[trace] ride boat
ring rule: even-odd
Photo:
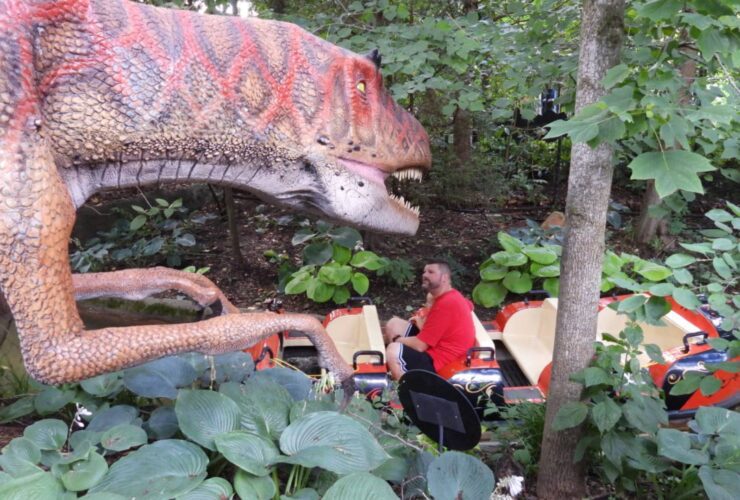
[[[476,343],[466,354],[441,369],[438,374],[467,395],[474,404],[480,404],[481,395],[499,405],[528,402],[544,402],[548,394],[553,353],[558,300],[553,297],[542,300],[512,303],[502,308],[493,321],[482,323],[473,313],[476,330]],[[656,344],[662,352],[665,363],[655,363],[644,353],[639,358],[641,365],[648,370],[657,387],[664,390],[669,419],[690,418],[700,406],[716,405],[731,408],[740,404],[740,374],[722,370],[715,371],[715,375],[721,382],[720,390],[707,397],[698,390],[688,395],[671,395],[671,388],[691,372],[708,373],[707,364],[731,361],[727,352],[714,349],[706,340],[732,334],[719,329],[721,318],[715,317],[707,307],[692,312],[669,299],[672,309],[662,319],[663,326],[640,323],[644,336],[643,344]],[[343,358],[353,366],[358,389],[370,398],[378,397],[391,384],[384,357],[385,349],[377,308],[369,301],[332,311],[324,320],[324,325]],[[627,325],[628,318],[607,305],[631,297],[627,295],[602,299],[599,304],[597,340],[602,340],[602,332],[616,337]],[[283,338],[283,354],[295,349],[310,350],[312,342],[298,332],[286,332]]]

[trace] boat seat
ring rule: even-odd
[[[489,334],[482,323],[474,312],[470,314],[472,314],[473,323],[475,328],[475,347],[489,347],[495,351],[495,347],[494,343]]]
[[[502,335],[502,342],[515,360],[531,384],[536,385],[543,369],[552,361],[557,311],[557,299],[547,298],[542,303],[541,307],[534,307],[521,310],[516,313],[506,322]]]
[[[352,364],[354,354],[359,351],[365,351],[369,350],[384,353],[385,349],[381,328],[376,306],[372,305],[364,305],[360,314],[345,314],[334,319],[329,322],[326,329],[342,357],[347,363]]]
[[[685,334],[699,331],[699,328],[675,311],[671,311],[661,318],[665,326],[658,326],[645,323],[640,323],[644,335],[643,344],[656,344],[662,351],[666,351],[683,345],[683,339]],[[619,314],[608,306],[599,311],[597,327],[599,333],[598,337],[600,341],[602,332],[607,332],[616,337],[626,326],[628,322],[627,316]],[[645,366],[651,362],[649,356],[644,352],[638,356],[641,365]]]

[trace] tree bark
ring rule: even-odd
[[[469,112],[458,107],[455,112],[453,119],[453,148],[458,166],[462,166],[470,162],[472,155],[471,136],[472,132],[471,121]]]
[[[613,148],[605,143],[592,150],[587,144],[574,144],[571,153],[571,163],[566,204],[566,225],[552,373],[549,391],[536,494],[543,499],[579,498],[585,495],[585,466],[573,462],[573,453],[582,434],[580,427],[557,433],[552,428],[555,415],[564,404],[580,399],[582,390],[580,385],[569,380],[571,374],[586,367],[594,354],[593,344],[597,331],[597,314],[607,212],[613,173]],[[600,83],[607,70],[618,63],[624,34],[624,0],[587,0],[583,2],[576,105],[576,112],[604,96],[605,90]]]

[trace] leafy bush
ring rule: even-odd
[[[164,256],[168,267],[178,267],[182,265],[184,250],[196,244],[195,237],[189,232],[194,225],[201,224],[215,216],[193,215],[182,203],[182,198],[171,202],[158,198],[155,205],[146,208],[136,205],[130,206],[133,212],[119,211],[124,217],[116,221],[110,230],[98,232],[96,237],[83,244],[74,239],[77,250],[70,254],[71,263],[74,270],[81,273],[101,270],[113,262],[126,262],[133,265],[141,265],[156,255]]]
[[[194,354],[165,358],[127,370],[60,387],[40,386],[41,391],[0,410],[0,423],[35,412],[53,416],[26,427],[23,437],[15,438],[0,454],[0,498],[55,498],[87,493],[143,498],[228,498],[235,494],[249,499],[292,498],[334,499],[353,498],[398,499],[390,484],[416,484],[422,494],[443,498],[452,486],[472,498],[487,498],[493,489],[493,474],[478,458],[450,451],[432,460],[404,436],[418,432],[397,419],[389,426],[365,399],[353,399],[344,414],[338,412],[337,401],[342,395],[314,389],[311,379],[299,372],[282,368],[255,372],[251,357],[242,352],[210,357]]]
[[[326,222],[318,221],[315,227],[305,227],[298,230],[291,241],[293,245],[307,244],[303,250],[303,266],[290,275],[285,286],[285,294],[304,294],[315,302],[322,303],[332,300],[337,304],[345,304],[352,295],[351,289],[360,296],[366,294],[370,285],[370,279],[362,270],[373,271],[380,275],[384,275],[399,283],[405,281],[411,265],[379,256],[373,252],[362,250],[362,237],[357,230],[347,227],[335,228]]]

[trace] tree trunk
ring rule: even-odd
[[[453,119],[453,147],[459,167],[469,163],[472,156],[471,137],[472,132],[471,121],[469,112],[457,107]]]
[[[650,207],[659,204],[661,199],[655,189],[654,180],[647,181],[646,189],[642,200],[639,218],[636,224],[634,238],[636,243],[643,245],[647,244],[658,234],[658,230],[661,225],[662,218],[652,217],[649,213]],[[692,58],[688,57],[681,65],[680,71],[684,81],[684,85],[680,90],[679,105],[683,106],[689,104],[692,98],[690,88],[696,76],[697,70],[697,64]],[[689,41],[689,37],[688,33],[684,31],[680,39],[685,43]],[[682,149],[681,144],[666,144],[666,148],[671,148]]]
[[[245,265],[241,250],[238,229],[236,221],[235,206],[233,195],[233,191],[231,187],[224,187],[224,203],[226,207],[231,244],[233,264],[232,269],[235,273],[244,269]]]
[[[584,464],[573,464],[573,452],[583,432],[578,428],[556,433],[552,428],[555,415],[564,404],[578,400],[581,395],[581,386],[569,380],[571,374],[586,367],[594,354],[593,344],[597,331],[597,314],[607,212],[613,172],[611,145],[603,144],[594,149],[585,144],[574,144],[571,153],[571,163],[566,208],[565,244],[562,261],[561,290],[558,308],[552,372],[549,391],[536,494],[543,499],[579,498],[585,495]],[[576,112],[601,98],[606,93],[600,83],[607,70],[618,63],[624,32],[624,0],[587,0],[583,3],[576,105]]]

